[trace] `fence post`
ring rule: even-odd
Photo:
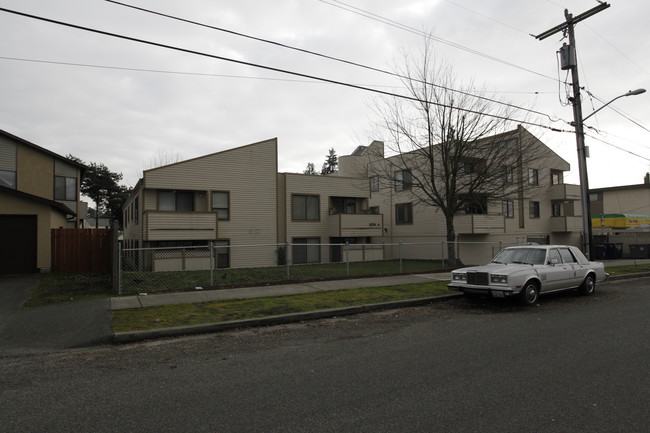
[[[122,295],[122,253],[123,255],[122,248],[122,243],[118,241],[118,256],[117,277],[117,289],[118,295]]]
[[[214,246],[213,241],[210,241],[208,247],[209,245],[210,265],[210,285],[213,286],[214,284],[214,270],[215,266],[214,265],[215,261],[213,260]]]
[[[443,241],[441,241],[441,261],[442,267],[444,270],[445,266],[445,242]]]
[[[286,276],[288,280],[290,276],[290,243],[288,242],[286,243],[285,244],[285,254],[286,272]]]
[[[399,245],[399,272],[402,273],[403,271],[403,254],[402,243],[400,240]]]
[[[350,276],[350,259],[349,242],[346,241],[345,245],[346,253],[346,268],[347,276]]]

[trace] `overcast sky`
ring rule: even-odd
[[[0,11],[0,128],[62,155],[72,154],[87,162],[105,163],[112,171],[123,173],[125,184],[133,186],[155,155],[172,154],[187,159],[277,137],[279,142],[279,172],[302,172],[310,161],[319,169],[331,147],[340,157],[373,140],[373,116],[368,107],[377,95],[364,91],[65,27]],[[563,42],[561,33],[539,42],[529,34],[538,34],[563,22],[565,7],[575,16],[598,5],[595,0],[347,0],[341,2],[334,0],[122,0],[133,5],[390,71],[404,50],[418,50],[422,45],[422,36],[403,27],[429,31],[437,38],[436,55],[453,65],[458,81],[468,82],[471,78],[510,103],[544,113],[551,118],[518,110],[513,117],[568,131],[572,113],[564,83],[571,78],[557,67],[556,52]],[[0,0],[0,7],[91,28],[204,53],[403,94],[394,77],[132,9],[101,0]],[[643,0],[611,0],[611,7],[576,25],[581,86],[601,101],[584,92],[584,117],[608,101],[634,88],[650,88],[650,35],[647,30],[650,2]],[[606,108],[588,120],[589,176],[591,188],[643,183],[644,174],[650,170],[649,93],[620,99]],[[572,165],[566,183],[578,183],[575,135],[534,126],[526,127]]]

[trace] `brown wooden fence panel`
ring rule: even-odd
[[[110,229],[72,229],[61,228],[52,230],[52,267],[53,271],[70,272],[111,272],[111,250],[112,238]]]

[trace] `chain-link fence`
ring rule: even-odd
[[[448,242],[376,244],[329,244],[311,243],[307,240],[299,243],[231,246],[215,243],[198,246],[159,248],[142,248],[120,249],[119,260],[119,294],[132,294],[258,286],[305,281],[415,273],[437,272],[450,266]],[[502,242],[488,243],[453,243],[454,264],[462,257],[465,263],[485,263],[504,247],[510,245]]]

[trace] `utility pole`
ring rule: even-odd
[[[587,154],[585,145],[579,79],[576,55],[574,28],[575,24],[611,6],[607,3],[601,1],[599,5],[575,17],[565,9],[565,22],[536,36],[537,40],[542,40],[561,31],[569,38],[569,45],[564,45],[560,50],[562,57],[562,69],[570,69],[572,73],[573,96],[571,100],[573,107],[574,120],[572,124],[575,128],[577,148],[582,208],[583,232],[583,251],[590,260],[594,260],[594,248],[592,240],[590,201],[587,168]]]

